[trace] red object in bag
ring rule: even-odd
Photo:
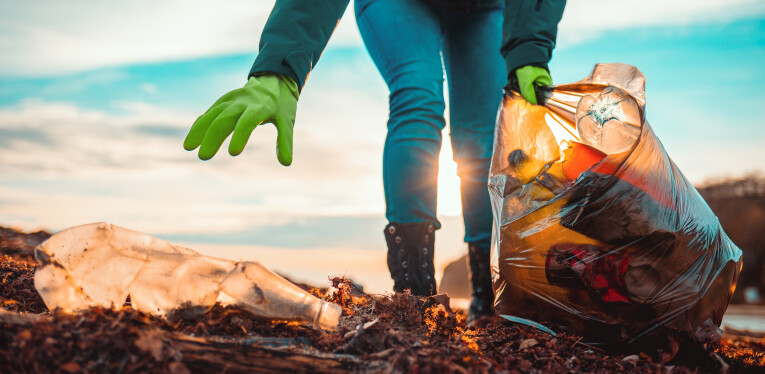
[[[570,147],[564,151],[564,157],[562,163],[562,167],[565,177],[571,181],[576,180],[580,174],[584,172],[607,156],[606,154],[590,146],[576,142],[570,142]]]

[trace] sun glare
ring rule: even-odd
[[[453,159],[453,155],[449,135],[445,134],[442,145],[439,161],[438,190],[437,202],[439,215],[461,215],[460,181],[457,175],[457,166]]]

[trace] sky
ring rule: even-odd
[[[281,167],[275,158],[275,129],[271,125],[257,127],[244,153],[236,158],[223,153],[204,163],[182,148],[183,138],[196,117],[225,92],[241,86],[257,53],[258,36],[275,1],[127,1],[45,1],[0,3],[0,175],[0,226],[54,231],[89,222],[106,221],[189,246],[205,254],[236,259],[258,260],[294,278],[319,282],[329,273],[350,275],[380,291],[390,286],[384,263],[384,205],[381,178],[381,159],[387,116],[387,89],[362,44],[350,6],[301,94],[296,121],[293,166]],[[692,182],[765,171],[765,128],[760,112],[765,106],[765,2],[748,0],[672,1],[626,1],[576,0],[567,4],[550,68],[555,83],[574,82],[586,77],[596,62],[624,62],[638,67],[647,78],[647,118],[677,165]],[[456,168],[445,136],[439,179],[439,209],[444,225],[437,238],[436,262],[439,267],[464,253]]]

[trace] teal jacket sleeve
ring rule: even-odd
[[[266,72],[274,72],[293,78],[301,91],[309,74],[318,61],[331,35],[343,14],[350,0],[277,0],[262,33],[259,46],[259,52],[249,74],[251,76]]]
[[[547,68],[555,45],[558,24],[562,17],[566,2],[565,0],[507,0],[504,12],[503,37],[501,52],[505,59],[508,77],[512,77],[515,69],[528,65],[532,65]]]

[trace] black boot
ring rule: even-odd
[[[490,267],[490,246],[485,244],[468,243],[469,251],[468,255],[472,292],[472,298],[468,313],[468,323],[471,324],[482,317],[494,315],[493,305],[494,303],[494,295],[492,285]]]
[[[388,247],[387,258],[388,267],[394,282],[394,291],[399,292],[409,289],[412,294],[422,296],[434,295],[436,291],[434,260],[434,248],[435,226],[432,222],[410,223],[397,223],[393,222],[386,226],[384,233]]]

